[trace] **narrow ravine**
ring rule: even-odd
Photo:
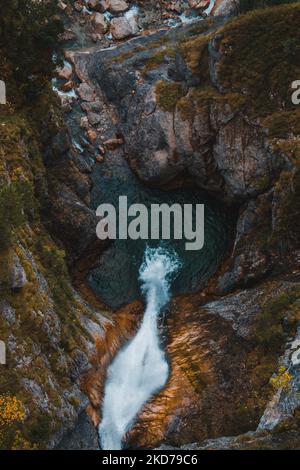
[[[158,317],[162,309],[170,299],[170,285],[172,279],[180,267],[180,262],[176,254],[169,252],[162,247],[154,249],[146,248],[144,261],[140,269],[141,288],[146,300],[146,309],[142,323],[136,335],[117,355],[108,369],[102,413],[103,418],[99,428],[100,443],[103,450],[120,450],[122,446],[122,440],[133,424],[135,418],[145,403],[156,393],[163,388],[167,381],[169,373],[169,367],[164,352],[161,348],[157,324]]]

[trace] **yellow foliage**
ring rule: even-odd
[[[290,384],[292,377],[290,373],[286,369],[284,366],[280,366],[277,373],[276,377],[271,378],[271,383],[272,385],[276,390],[281,389],[287,390],[290,388]]]
[[[15,397],[1,395],[0,398],[0,427],[10,424],[10,423],[23,420],[25,416],[25,411],[23,403]]]
[[[12,442],[11,450],[37,450],[38,448],[39,447],[35,444],[32,444],[24,438],[19,430],[17,430],[14,437],[13,444]]]
[[[21,434],[15,433],[12,426],[16,423],[23,421],[25,414],[25,409],[23,403],[14,396],[4,395],[0,395],[0,448],[11,448],[11,445],[7,443],[15,436],[14,441],[13,448],[22,448],[26,449],[29,443],[24,440],[21,446],[20,438]]]

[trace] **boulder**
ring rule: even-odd
[[[79,1],[75,1],[74,6],[75,10],[79,12],[81,12],[83,8],[83,4]]]
[[[81,83],[77,90],[80,98],[85,101],[91,102],[95,100],[95,94],[93,89],[86,83]]]
[[[89,122],[87,117],[85,116],[81,118],[80,123],[80,127],[83,129],[88,129],[89,127]]]
[[[101,116],[98,114],[94,112],[89,112],[87,118],[88,116],[88,120],[91,125],[96,125],[100,123],[101,121]]]
[[[68,66],[63,66],[65,67],[59,68],[57,69],[57,73],[58,77],[66,80],[70,80],[70,79],[72,75],[72,68]]]
[[[210,4],[210,0],[189,0],[189,4],[190,8],[202,10],[206,9],[209,5]]]
[[[128,10],[129,6],[127,2],[124,0],[102,0],[101,3],[102,7],[106,10],[108,10],[112,13],[115,14],[119,14],[124,12]]]
[[[88,7],[93,10],[97,11],[101,13],[105,11],[105,8],[104,10],[103,6],[99,0],[88,0]]]
[[[100,34],[104,34],[106,33],[108,29],[108,25],[107,21],[104,16],[104,15],[98,12],[97,12],[93,14],[91,19],[96,33]]]
[[[111,21],[111,25],[110,29],[111,33],[114,38],[119,40],[135,34],[138,32],[138,27],[137,22],[135,18],[132,18],[128,19],[124,17],[119,17],[121,18],[115,18]]]
[[[89,129],[87,133],[88,140],[89,140],[91,144],[95,144],[95,143],[97,139],[97,132],[92,129]]]
[[[238,3],[234,0],[216,0],[211,14],[214,16],[233,16],[238,14]]]

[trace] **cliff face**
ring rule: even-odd
[[[2,214],[0,280],[1,294],[0,309],[1,315],[0,338],[5,342],[7,351],[7,366],[3,366],[0,379],[1,395],[8,398],[15,395],[25,408],[24,423],[1,423],[1,448],[37,448],[52,447],[59,442],[64,432],[73,427],[78,415],[86,405],[86,400],[80,389],[80,375],[89,368],[88,356],[93,344],[93,333],[100,333],[105,322],[101,314],[88,305],[73,288],[67,271],[64,249],[55,243],[45,228],[39,214],[39,201],[36,195],[47,193],[47,177],[35,132],[29,120],[12,110],[1,110],[1,208]]]
[[[11,110],[9,124],[3,115],[1,179],[4,185],[20,180],[27,183],[15,189],[24,202],[21,211],[27,217],[18,224],[14,240],[1,253],[1,336],[9,346],[9,367],[1,380],[5,395],[13,392],[26,406],[26,420],[19,428],[24,442],[14,444],[14,431],[8,446],[55,446],[74,424],[89,400],[88,412],[96,426],[99,422],[106,369],[118,349],[136,330],[143,309],[138,302],[105,317],[86,280],[92,270],[101,268],[103,250],[114,266],[113,248],[96,239],[95,207],[109,195],[122,193],[126,188],[171,189],[191,188],[204,191],[226,205],[234,221],[230,252],[218,271],[201,292],[176,297],[170,306],[167,324],[160,326],[171,365],[171,374],[165,389],[145,406],[128,437],[128,445],[152,447],[164,443],[178,446],[207,439],[241,434],[240,438],[223,438],[205,441],[203,447],[228,448],[285,447],[292,435],[293,448],[299,446],[294,430],[298,428],[299,390],[298,328],[299,316],[299,149],[298,108],[291,103],[291,84],[299,74],[297,47],[300,8],[296,5],[266,9],[231,20],[217,17],[173,28],[166,24],[167,12],[177,21],[188,2],[160,2],[162,8],[154,12],[152,2],[139,2],[146,19],[141,14],[139,32],[131,33],[119,42],[102,31],[95,36],[95,18],[83,10],[83,2],[62,2],[70,30],[65,32],[65,63],[55,83],[61,100],[63,122],[52,112],[51,143],[40,149],[36,130]],[[75,432],[62,440],[61,447],[77,447],[79,439]],[[218,2],[214,10],[230,8],[229,2]],[[80,430],[88,426],[85,417],[80,416]],[[171,7],[174,3],[181,9],[177,14]],[[111,14],[117,18],[124,17],[124,12]],[[33,209],[38,200],[42,210]],[[82,391],[78,384],[83,374]],[[86,445],[96,446],[94,439]],[[112,42],[114,47],[102,49]],[[96,352],[92,353],[96,336]],[[96,11],[88,1],[92,13]]]
[[[238,217],[232,252],[218,274],[201,294],[176,300],[171,308],[167,330],[169,336],[168,349],[172,371],[167,387],[144,408],[128,439],[130,445],[152,446],[162,441],[180,444],[215,436],[236,434],[256,429],[260,421],[259,431],[280,428],[282,422],[290,420],[298,406],[296,397],[298,365],[290,359],[297,357],[297,329],[299,285],[298,226],[293,224],[295,212],[288,209],[297,206],[297,128],[286,126],[298,112],[290,102],[290,85],[298,70],[298,63],[286,58],[285,45],[299,15],[299,6],[257,12],[222,26],[222,20],[212,20],[173,31],[165,31],[121,45],[113,50],[68,53],[68,57],[80,79],[88,83],[92,100],[86,105],[88,122],[92,124],[89,109],[98,101],[99,116],[112,116],[110,121],[101,120],[97,143],[101,146],[107,139],[114,140],[116,148],[105,153],[104,160],[122,153],[138,178],[151,187],[178,188],[188,184],[206,190],[233,208],[238,208]],[[290,61],[290,76],[270,75],[268,59],[272,54],[274,39],[272,31],[283,41],[277,52],[277,62]],[[276,447],[276,438],[265,439],[265,445]],[[282,16],[290,28],[285,38]],[[101,402],[101,396],[92,404],[95,410]],[[260,86],[256,81],[262,75],[266,82]]]

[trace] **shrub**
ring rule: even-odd
[[[280,366],[276,375],[276,376],[271,378],[271,383],[274,389],[277,390],[281,389],[286,390],[290,388],[292,377],[290,373],[288,371],[284,366]]]
[[[240,0],[239,5],[239,12],[241,13],[245,13],[252,10],[266,7],[284,4],[293,3],[298,0]]]
[[[10,443],[13,438],[14,432],[13,428],[14,424],[18,422],[22,422],[25,416],[25,411],[23,403],[14,396],[4,395],[0,395],[0,449],[6,449],[10,447]]]
[[[15,102],[15,96],[21,91],[28,101],[37,95],[47,86],[49,77],[55,67],[56,58],[59,57],[59,45],[58,36],[63,30],[63,25],[58,15],[59,9],[55,0],[51,0],[39,2],[35,0],[0,0],[1,11],[6,13],[0,15],[0,54],[2,59],[6,65],[6,75],[5,80],[9,80],[11,86],[8,87],[9,99]]]
[[[14,230],[20,226],[24,221],[24,215],[22,209],[22,201],[21,196],[15,185],[5,185],[0,191],[0,237],[1,241],[0,250],[4,250],[8,248],[12,243],[13,239],[13,234]]]
[[[156,86],[156,93],[159,106],[165,111],[173,112],[179,99],[184,95],[182,87],[180,84],[166,81],[159,81]]]

